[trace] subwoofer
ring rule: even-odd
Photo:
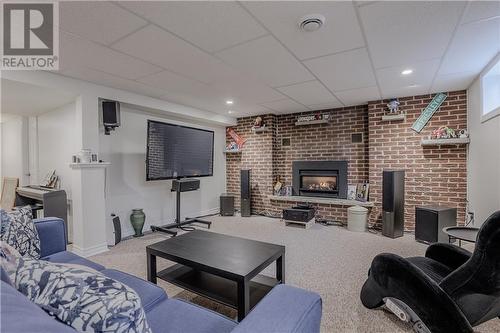
[[[396,171],[383,171],[382,200],[382,234],[387,237],[394,238],[403,236],[404,228],[404,212],[405,190],[404,186],[405,174],[405,170],[398,170]]]
[[[455,208],[439,206],[426,206],[420,207],[418,205],[415,209],[415,239],[420,242],[429,243],[441,242],[446,243],[448,242],[448,236],[441,230],[445,227],[452,226],[456,226],[457,214],[457,209]]]
[[[242,217],[251,217],[251,197],[250,174],[250,169],[245,170],[240,170],[240,185],[241,193],[240,208]]]
[[[233,216],[234,214],[234,195],[226,193],[225,193],[220,196],[220,215],[223,216]]]

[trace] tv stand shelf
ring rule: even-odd
[[[361,201],[344,199],[332,198],[317,197],[301,196],[282,196],[270,195],[269,198],[270,200],[287,202],[304,203],[310,203],[325,204],[343,206],[353,206],[357,205],[369,208],[374,207],[374,202],[365,202]]]

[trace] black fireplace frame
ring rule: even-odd
[[[298,196],[308,196],[329,197],[320,194],[310,193],[301,194],[300,185],[300,174],[301,170],[314,171],[328,171],[335,170],[338,174],[337,182],[338,196],[335,198],[343,199],[347,199],[348,184],[347,179],[348,161],[292,161],[292,179],[293,195]]]

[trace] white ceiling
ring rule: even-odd
[[[59,90],[55,90],[11,80],[1,79],[1,117],[4,121],[9,115],[26,116],[32,116],[44,113],[58,108],[75,101],[76,97],[75,95]]]
[[[408,2],[362,1],[218,2],[157,2],[139,1],[103,2],[60,2],[60,74],[142,94],[226,115],[230,109],[233,116],[255,115],[267,112],[288,113],[361,104],[371,100],[467,88],[481,70],[500,50],[500,1],[420,1]],[[298,19],[309,14],[323,14],[326,18],[325,25],[317,32],[303,32],[298,27]],[[408,68],[413,69],[413,75],[403,76],[401,71]],[[224,102],[229,98],[235,101],[229,108]]]

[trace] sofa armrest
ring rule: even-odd
[[[52,254],[66,250],[66,244],[67,244],[65,228],[65,224],[63,220],[59,218],[51,217],[46,217],[48,218],[34,219],[33,221],[37,230],[40,239],[41,245],[41,257],[43,258]]]
[[[282,333],[287,332],[303,332],[314,333],[319,332],[322,312],[322,300],[318,294],[298,288],[280,284],[274,288],[269,294],[265,296],[239,324],[231,333],[265,332],[268,333],[278,332]]]
[[[426,251],[425,256],[429,258],[439,262],[454,270],[456,269],[466,262],[471,257],[471,253],[468,251],[455,245],[443,243],[436,243],[429,246]]]

